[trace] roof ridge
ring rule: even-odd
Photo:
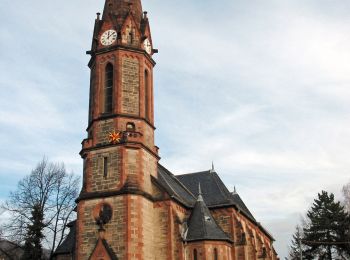
[[[195,172],[182,174],[174,175],[177,176],[185,176],[189,175],[200,174],[209,173],[210,171],[211,170],[207,170],[205,171]]]

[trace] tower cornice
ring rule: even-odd
[[[101,116],[97,118],[92,120],[89,124],[86,130],[87,131],[89,131],[92,126],[95,122],[111,119],[118,118],[131,118],[135,120],[139,120],[144,122],[148,125],[154,130],[156,130],[156,127],[149,121],[144,118],[141,117],[128,114],[102,114]]]
[[[96,57],[96,56],[109,53],[113,51],[126,51],[130,52],[144,55],[149,62],[154,66],[156,65],[156,62],[154,60],[145,50],[138,48],[130,46],[119,45],[115,45],[113,46],[104,48],[94,51],[91,50],[86,52],[87,55],[91,55],[91,58],[88,64],[89,68],[92,66]]]
[[[94,146],[87,148],[83,148],[80,153],[81,156],[84,157],[83,155],[88,152],[100,150],[104,150],[108,148],[119,146],[123,146],[125,147],[137,149],[141,149],[141,148],[147,151],[151,154],[159,161],[161,158],[156,152],[151,150],[150,148],[146,146],[141,142],[130,142],[129,140],[129,142],[118,144],[109,144],[98,146]],[[84,139],[82,143],[83,145],[85,141],[89,140],[90,139]],[[158,147],[154,147],[157,149],[158,149]]]

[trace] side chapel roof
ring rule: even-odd
[[[185,236],[185,241],[190,242],[207,240],[224,241],[233,242],[228,236],[219,226],[211,214],[208,208],[203,199],[201,192],[199,192],[198,198],[195,204],[190,217],[187,224],[188,225],[188,229]]]
[[[70,229],[70,231],[63,243],[57,248],[54,254],[54,255],[71,254],[75,251],[76,235],[76,221],[73,221],[67,225]]]

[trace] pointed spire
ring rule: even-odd
[[[120,19],[124,19],[130,12],[132,13],[136,21],[140,24],[143,16],[141,0],[106,0],[103,15],[103,20],[108,19],[108,15],[113,15]]]
[[[190,242],[207,240],[209,241],[213,240],[218,241],[225,241],[232,242],[231,240],[216,222],[209,209],[204,201],[202,196],[202,192],[200,182],[197,189],[199,193],[197,202],[196,202],[192,211],[189,219],[187,223],[188,227],[185,237],[185,241]]]
[[[234,186],[234,189],[233,194],[237,194],[236,186]]]
[[[212,173],[216,172],[215,171],[214,162],[212,160],[212,167],[210,171]]]

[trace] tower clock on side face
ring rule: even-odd
[[[105,46],[111,45],[112,44],[116,41],[117,37],[117,32],[114,30],[109,30],[105,31],[102,35],[100,41],[101,39],[101,44]]]
[[[153,53],[152,52],[152,47],[150,42],[148,38],[146,39],[145,39],[143,44],[144,46],[145,51],[149,54]]]

